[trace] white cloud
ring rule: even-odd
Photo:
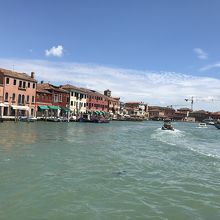
[[[194,48],[193,51],[198,55],[196,56],[200,59],[204,59],[202,60],[207,59],[208,59],[208,55],[205,51],[200,48]]]
[[[56,46],[58,47],[53,46],[51,49],[47,50],[45,50],[45,54],[46,56],[50,56],[61,57],[63,54],[63,46],[61,45]]]
[[[220,62],[219,62],[212,64],[204,66],[205,67],[200,68],[200,71],[205,71],[210,70],[214,68],[219,68],[220,66]]]
[[[34,71],[36,76],[39,81],[43,80],[47,82],[53,83],[58,85],[66,83],[70,83],[77,86],[91,88],[101,92],[107,89],[111,90],[113,96],[120,96],[122,101],[142,101],[154,105],[156,104],[165,106],[170,105],[180,105],[189,107],[191,103],[185,102],[185,98],[195,97],[195,105],[195,109],[204,109],[212,111],[220,111],[220,102],[211,101],[216,99],[220,100],[220,80],[209,77],[201,77],[172,72],[141,71],[137,70],[117,68],[92,64],[86,64],[66,62],[53,62],[38,60],[0,59],[0,67],[8,69],[11,69],[13,63],[15,66],[15,71],[27,72],[28,73]],[[200,99],[196,101],[196,97]]]

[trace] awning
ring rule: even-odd
[[[66,112],[69,112],[70,110],[70,109],[63,107],[61,107],[62,110]]]
[[[49,109],[56,110],[60,110],[60,107],[58,106],[49,106],[48,105]]]
[[[50,108],[47,106],[39,106],[37,107],[41,110],[48,110]]]
[[[0,107],[8,107],[9,105],[8,104],[0,103]]]
[[[11,105],[11,107],[15,110],[24,110],[29,111],[30,108],[27,106],[21,106]]]

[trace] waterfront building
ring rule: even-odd
[[[201,122],[205,119],[209,118],[210,114],[210,112],[202,110],[197,110],[199,111],[194,111],[189,113],[189,117],[194,117],[196,121]]]
[[[81,114],[86,113],[87,95],[86,91],[77,87],[76,87],[72,85],[66,84],[68,85],[62,85],[61,88],[69,92],[69,98],[70,96],[69,103],[69,107],[72,113],[72,115],[76,115],[76,116]]]
[[[35,77],[34,71],[29,75],[25,73],[21,73],[9,70],[4,69],[0,69],[0,95],[1,115],[2,117],[9,118],[17,116],[36,116],[35,102],[36,92],[36,86],[37,82],[34,77]]]
[[[50,110],[50,106],[54,105],[53,104],[53,97],[52,93],[42,88],[41,88],[40,84],[37,84],[36,97],[37,116],[37,117],[46,118],[49,116]]]
[[[220,120],[220,112],[214,112],[209,114],[211,115],[209,117],[216,121],[219,120]]]
[[[0,119],[2,117],[3,113],[2,108],[3,110],[4,104],[4,89],[3,82],[3,78],[0,74]]]
[[[45,99],[48,98],[48,102],[51,103],[47,105],[50,110],[49,113],[50,116],[55,116],[59,117],[60,115],[62,116],[66,116],[69,110],[69,92],[63,89],[58,86],[53,85],[48,83],[43,83],[42,81],[42,83],[37,85],[38,91],[42,91],[42,92],[38,92],[38,103],[42,103],[42,102],[46,105],[47,103]],[[50,92],[48,94],[44,93],[44,91]],[[41,96],[39,95],[43,93],[43,95]],[[50,99],[51,97],[52,95],[52,100]]]
[[[142,102],[128,102],[126,103],[125,104],[125,109],[127,114],[131,116],[146,117],[145,106],[146,105]]]
[[[104,91],[104,95],[105,95],[108,101],[108,111],[110,114],[114,114],[115,115],[120,114],[120,98],[118,97],[112,97],[111,95],[111,91],[108,89]]]
[[[174,109],[170,107],[153,106],[148,106],[149,118],[152,119],[163,119],[168,118],[173,119],[175,116],[175,111],[176,113],[175,109]]]
[[[87,95],[87,102],[86,106],[87,112],[108,112],[108,97],[94,90],[87,89],[83,88],[81,88]]]

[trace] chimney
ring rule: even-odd
[[[35,73],[33,72],[31,72],[31,78],[35,79],[33,78],[35,78]]]

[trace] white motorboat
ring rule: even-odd
[[[207,128],[207,124],[205,123],[199,123],[199,127],[202,128]]]

